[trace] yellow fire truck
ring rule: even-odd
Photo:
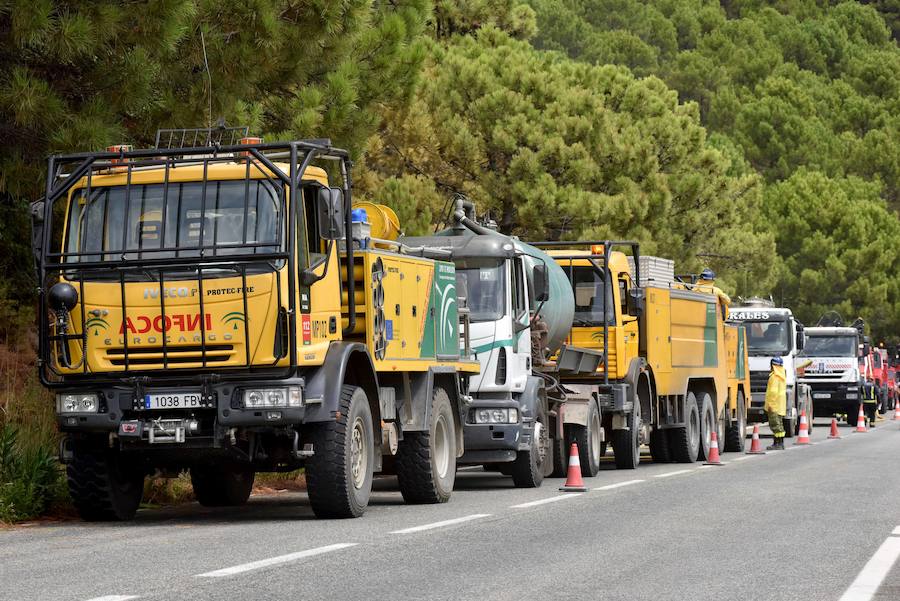
[[[568,275],[576,298],[573,325],[567,341],[548,368],[560,385],[549,393],[559,429],[555,434],[555,461],[558,471],[563,470],[566,446],[572,441],[578,442],[582,472],[593,477],[599,469],[600,461],[611,441],[617,468],[635,468],[640,461],[640,444],[648,443],[654,461],[691,462],[707,458],[714,430],[721,450],[743,450],[749,380],[743,329],[725,322],[717,296],[693,290],[691,285],[675,280],[671,261],[640,256],[638,243],[602,241],[594,242],[546,242],[534,244],[547,250]],[[580,349],[591,349],[599,353],[593,361]],[[631,250],[631,258],[612,248],[623,246]]]
[[[372,248],[352,236],[349,156],[323,140],[268,143],[246,137],[246,130],[222,129],[165,131],[158,133],[156,149],[136,150],[126,147],[49,158],[46,198],[33,209],[40,284],[40,377],[56,393],[59,428],[66,434],[61,450],[73,502],[83,518],[93,520],[129,519],[136,513],[146,474],[190,471],[197,499],[204,505],[240,505],[248,499],[256,472],[305,469],[311,506],[318,517],[357,517],[368,504],[374,471],[394,472],[407,503],[446,502],[454,486],[456,459],[463,454],[461,425],[469,375],[477,372],[456,307],[454,264]]]

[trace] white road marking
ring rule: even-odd
[[[900,535],[900,526],[898,526],[892,531],[892,535]]]
[[[473,520],[489,517],[492,514],[473,514],[471,515],[462,517],[408,528],[389,532],[392,534],[405,534],[419,532],[433,529],[456,524],[462,523]]]
[[[758,457],[760,455],[745,455],[732,459],[730,460],[732,461],[741,461],[754,458],[754,457]]]
[[[106,596],[98,597],[87,600],[90,601],[127,601],[139,598],[138,596],[134,595],[110,595]]]
[[[524,503],[511,506],[509,508],[525,508],[532,507],[576,497],[580,496],[584,493],[567,493],[561,495]]]
[[[885,576],[889,573],[900,554],[900,537],[889,537],[883,543],[864,567],[857,577],[840,599],[840,601],[869,601],[873,598]]]
[[[230,576],[258,569],[281,564],[354,546],[359,543],[339,543],[284,555],[261,560],[200,574],[196,575],[198,577],[209,577],[213,578]]]
[[[689,473],[694,470],[690,470],[684,469],[686,470],[680,470],[654,475],[655,478],[664,478],[676,475],[682,474]]]
[[[636,480],[631,480],[617,483],[595,488],[592,490],[599,491],[616,489],[618,488],[628,486],[646,481],[642,479],[634,479]]]

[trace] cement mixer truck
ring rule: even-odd
[[[536,248],[476,223],[473,203],[457,197],[452,227],[432,236],[400,238],[407,252],[424,254],[447,253],[455,265],[460,309],[468,316],[472,351],[480,364],[480,373],[469,380],[469,392],[472,400],[465,413],[464,428],[465,451],[458,464],[482,465],[487,469],[511,476],[517,487],[537,487],[554,469],[552,448],[562,427],[554,408],[548,404],[547,388],[552,378],[542,372],[544,354],[558,350],[569,333],[573,321],[574,297],[566,274],[550,257]]]

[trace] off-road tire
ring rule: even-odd
[[[573,437],[573,441],[577,443],[582,475],[584,477],[595,477],[600,470],[600,459],[601,443],[600,439],[603,435],[602,426],[599,413],[599,409],[594,402],[589,402],[587,426],[575,424],[570,425]]]
[[[406,502],[412,504],[427,504],[442,503],[448,501],[451,495],[455,481],[457,455],[455,425],[452,407],[447,392],[443,388],[435,387],[433,392],[430,419],[427,432],[406,432],[397,453],[397,475],[401,494]],[[446,462],[442,475],[440,462]],[[446,448],[434,448],[437,446],[446,445]],[[441,428],[443,433],[439,434]]]
[[[82,519],[86,521],[125,521],[133,519],[140,504],[143,492],[144,472],[140,466],[125,462],[117,450],[98,445],[82,444],[75,445],[72,461],[67,465],[67,482],[73,504]]]
[[[352,518],[362,516],[367,506],[372,488],[374,464],[374,431],[371,410],[366,392],[361,388],[349,385],[342,385],[337,417],[332,421],[310,424],[305,427],[305,439],[312,442],[314,453],[305,463],[308,496],[315,515],[320,518]],[[359,441],[358,452],[354,450]],[[356,458],[360,464],[355,465]]]
[[[737,419],[726,427],[725,438],[725,446],[724,450],[727,452],[738,452],[743,453],[746,445],[746,401],[743,392],[739,391],[737,395]]]
[[[680,463],[692,463],[697,460],[700,444],[700,414],[696,397],[693,392],[689,392],[685,401],[685,409],[686,425],[669,429],[667,435],[670,446],[670,454],[673,460]]]
[[[204,465],[191,468],[191,480],[195,498],[204,507],[218,507],[239,506],[246,503],[251,493],[255,477],[254,471],[247,466],[232,465],[220,466],[212,466]]]
[[[628,430],[612,430],[612,442],[615,464],[617,469],[636,469],[640,461],[640,444],[641,410],[639,401],[635,399],[631,413],[625,417]]]
[[[670,451],[667,432],[666,430],[655,429],[650,433],[649,442],[650,453],[654,463],[668,463],[672,461],[672,457]]]
[[[549,461],[550,448],[544,449],[544,458],[540,458],[542,451],[540,447],[541,443],[533,433],[531,448],[527,451],[519,451],[510,471],[515,486],[521,488],[539,488],[544,478],[544,462]],[[541,437],[547,437],[546,429],[548,420],[546,410],[540,405],[535,416],[535,424],[539,423],[542,431]]]

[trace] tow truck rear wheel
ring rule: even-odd
[[[144,472],[141,467],[125,460],[117,450],[108,448],[105,444],[94,444],[84,441],[74,446],[72,460],[67,466],[67,479],[69,491],[74,505],[82,519],[86,521],[125,521],[133,519],[139,506],[143,492]]]
[[[425,504],[442,503],[449,500],[455,481],[457,452],[456,443],[455,424],[452,407],[447,392],[443,388],[435,387],[433,392],[430,423],[427,431],[405,433],[398,450],[396,466],[399,487],[405,502],[413,504]]]
[[[205,465],[192,467],[190,471],[193,490],[197,501],[204,507],[219,507],[238,506],[246,503],[251,493],[255,477],[255,472],[247,466],[233,465],[218,466]]]
[[[711,397],[708,393],[702,392],[698,400],[700,416],[700,444],[698,449],[697,458],[698,461],[703,461],[709,456],[712,440],[712,432],[718,428],[713,402]]]
[[[531,446],[528,451],[518,451],[516,460],[512,463],[511,476],[516,487],[525,488],[535,488],[540,486],[544,478],[545,466],[551,460],[549,456],[551,452],[547,424],[548,420],[546,410],[540,406],[535,417]]]
[[[685,425],[669,429],[668,438],[670,445],[670,454],[675,461],[681,463],[691,463],[696,461],[700,446],[700,413],[696,397],[693,392],[689,392],[685,400]]]
[[[635,469],[640,461],[640,445],[641,413],[640,403],[636,398],[632,405],[632,410],[626,417],[627,430],[613,430],[612,441],[615,465],[617,469]]]
[[[305,463],[308,494],[311,506],[316,516],[322,518],[349,518],[362,516],[368,503],[372,487],[374,466],[374,438],[371,410],[366,392],[361,388],[344,384],[341,389],[340,403],[336,417],[333,421],[310,424],[305,427],[305,436],[313,445],[314,454]]]
[[[743,392],[739,391],[737,394],[737,419],[729,424],[726,429],[725,438],[725,451],[743,453],[745,448],[746,440],[746,401]]]

